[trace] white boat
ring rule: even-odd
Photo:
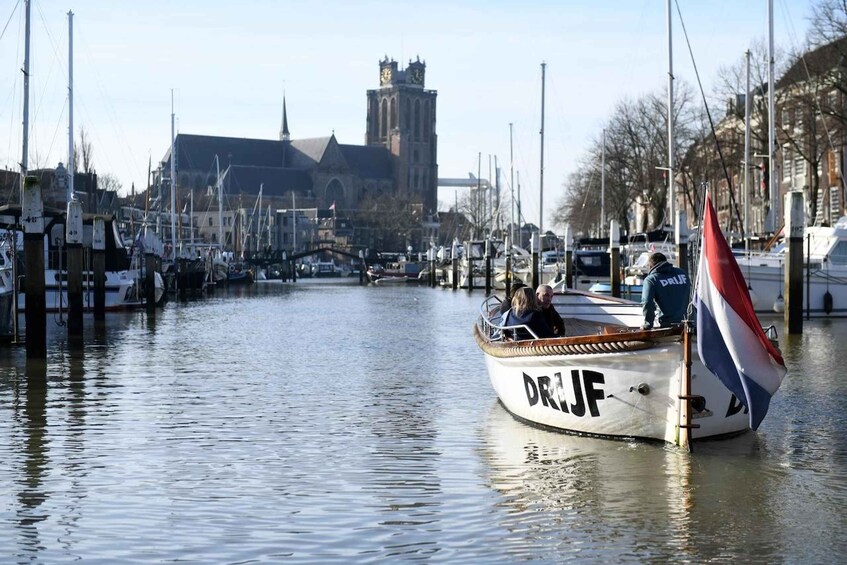
[[[13,334],[12,314],[14,298],[14,268],[10,252],[11,246],[11,238],[0,233],[0,338]]]
[[[843,216],[833,227],[806,226],[803,241],[803,310],[813,317],[847,317],[847,216]],[[784,294],[787,247],[783,244],[770,253],[752,253],[735,256],[740,268],[750,287],[756,312],[781,312],[784,308]]]
[[[682,327],[642,330],[643,315],[639,303],[570,289],[554,296],[554,304],[565,321],[567,337],[518,341],[505,341],[499,315],[499,299],[493,296],[486,299],[482,306],[479,319],[473,330],[476,341],[484,353],[490,380],[503,406],[518,419],[547,428],[573,433],[618,438],[641,438],[680,444],[687,429],[692,440],[735,435],[749,430],[749,418],[742,404],[700,361],[693,346],[690,352],[692,362],[690,399],[681,398],[685,378],[685,347]]]

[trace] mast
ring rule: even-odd
[[[744,160],[744,192],[743,196],[744,202],[743,230],[745,242],[745,250],[749,251],[749,206],[750,184],[750,165],[749,161],[750,157],[750,111],[751,107],[750,94],[750,65],[751,53],[749,49],[745,52],[746,66],[745,114]]]
[[[74,142],[73,137],[74,133],[73,114],[73,15],[73,11],[68,11],[69,41],[69,55],[68,100],[69,107],[68,132],[68,155],[67,172],[68,176],[67,183],[67,201],[69,202],[73,199],[74,193]]]
[[[668,121],[668,207],[669,215],[668,219],[673,226],[676,222],[674,179],[674,127],[673,104],[673,85],[674,81],[673,68],[672,39],[672,21],[671,0],[667,0],[666,6],[667,20],[668,62],[668,101],[667,105]],[[667,219],[664,223],[668,223]]]
[[[599,236],[602,237],[603,235],[606,223],[605,208],[605,140],[606,130],[605,127],[602,131],[601,165],[601,196],[600,219],[600,225]]]
[[[176,225],[176,164],[175,141],[175,120],[173,94],[173,88],[171,92],[172,98],[171,129],[171,156],[170,160],[171,194],[171,236],[173,259],[176,259],[177,240]]]
[[[23,83],[24,87],[23,100],[23,122],[22,145],[22,159],[20,165],[20,202],[23,207],[23,194],[25,178],[28,172],[28,144],[29,112],[29,88],[30,66],[30,30],[31,0],[25,0],[25,52],[23,72]]]
[[[770,202],[769,229],[776,232],[777,226],[777,215],[778,200],[775,188],[775,180],[776,176],[774,168],[775,140],[775,127],[774,122],[775,118],[774,97],[774,33],[773,0],[768,0],[768,175],[769,179],[768,184]]]
[[[224,249],[223,220],[222,184],[220,174],[220,167],[218,154],[215,155],[216,173],[216,179],[218,198],[219,203],[218,218],[219,234],[218,239],[222,253]]]
[[[511,218],[510,241],[513,246],[515,243],[514,225],[515,223],[515,180],[514,167],[513,144],[513,123],[509,123],[510,154],[510,178],[511,200]]]
[[[539,234],[543,239],[543,206],[544,184],[544,136],[545,114],[545,79],[546,63],[541,62],[542,77],[541,100],[541,117],[540,140],[540,178],[539,189],[540,193],[539,204]],[[544,247],[542,242],[541,247]]]

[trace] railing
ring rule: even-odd
[[[496,295],[491,295],[484,300],[480,308],[480,315],[478,323],[482,334],[492,341],[502,341],[506,335],[505,331],[513,331],[519,329],[525,329],[532,337],[532,339],[540,339],[526,324],[514,325],[503,325],[493,322],[494,313],[498,319],[502,318],[500,311],[500,305],[502,301]]]

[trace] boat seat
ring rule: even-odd
[[[609,324],[573,318],[565,318],[564,320],[566,333],[564,334],[568,337],[602,335],[614,334],[624,332],[630,329],[629,327],[621,324]]]

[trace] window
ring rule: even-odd
[[[381,104],[380,121],[380,136],[384,139],[387,135],[387,129],[388,111],[387,100],[383,99]]]
[[[416,139],[420,139],[421,125],[421,105],[420,100],[416,100],[414,106],[414,136]]]
[[[213,219],[210,215],[208,218],[208,224],[209,226],[213,226]]]
[[[830,260],[833,265],[847,265],[847,241],[840,241],[833,249],[829,256]]]
[[[787,145],[783,147],[783,180],[790,181],[791,177],[792,152],[790,147]]]

